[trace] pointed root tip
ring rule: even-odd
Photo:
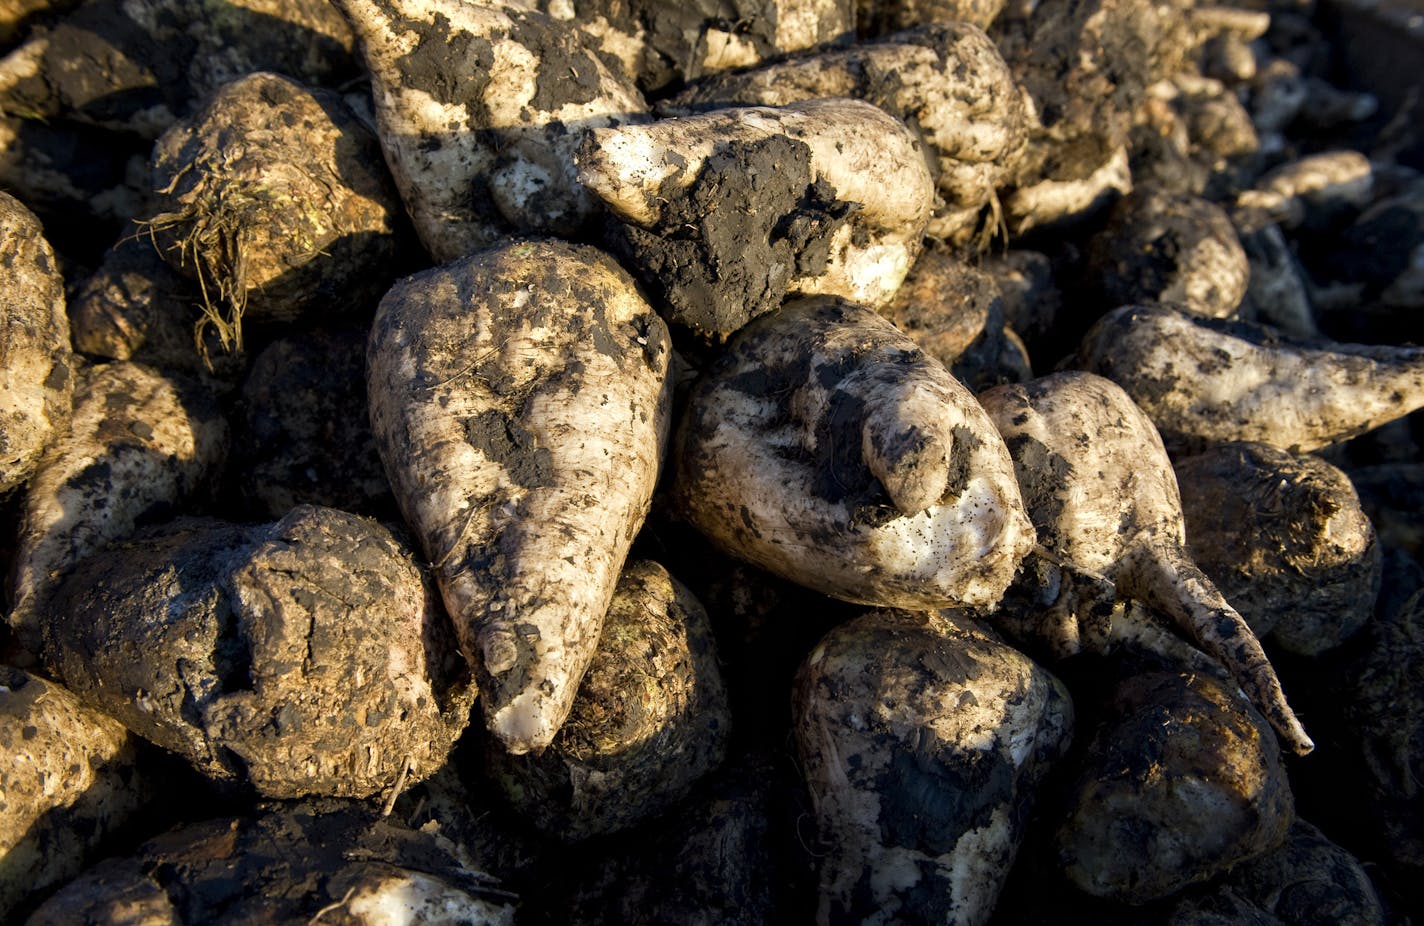
[[[1292,712],[1283,722],[1279,721],[1274,723],[1279,735],[1283,740],[1297,756],[1304,756],[1310,754],[1316,746]]]
[[[532,752],[537,754],[550,745],[562,723],[562,717],[555,717],[559,707],[552,699],[535,690],[520,693],[501,707],[487,700],[485,710],[487,730],[500,741],[511,755],[521,755]]]

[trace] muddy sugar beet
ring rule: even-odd
[[[373,431],[397,501],[425,549],[464,651],[479,674],[481,704],[489,729],[515,754],[548,746],[565,718],[593,654],[626,554],[650,506],[669,422],[671,344],[664,324],[614,260],[595,249],[556,242],[516,241],[407,279],[383,299],[368,348],[368,380]]]
[[[79,697],[228,787],[279,799],[316,795],[365,798],[429,774],[441,765],[467,722],[475,691],[454,652],[450,631],[409,549],[377,522],[329,509],[302,506],[274,524],[247,525],[188,518],[87,558],[57,593],[46,635],[45,662]]]
[[[743,330],[695,388],[673,450],[675,495],[680,511],[717,545],[772,572],[833,597],[870,605],[919,609],[965,606],[990,608],[998,601],[1034,540],[1008,454],[991,421],[966,388],[894,326],[871,310],[829,297],[800,299]]]

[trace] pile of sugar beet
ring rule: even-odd
[[[1417,922],[1424,907],[1424,426],[1424,173],[1410,112],[1351,83],[1338,40],[1360,12],[1305,0],[587,0],[2,0],[0,15],[0,564],[6,578],[0,678],[0,920],[35,923],[540,923],[1373,924]]]

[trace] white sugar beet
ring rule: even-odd
[[[614,261],[596,249],[562,243],[516,241],[399,282],[382,301],[368,347],[368,384],[373,432],[398,503],[431,562],[464,651],[477,672],[487,725],[513,754],[547,747],[566,717],[594,651],[628,548],[650,505],[668,422],[670,341],[665,327]]]
[[[648,107],[631,80],[610,70],[576,27],[526,9],[460,0],[334,0],[355,27],[372,81],[378,129],[385,155],[422,242],[436,262],[455,260],[512,232],[572,233],[590,214],[594,202],[574,183],[572,157],[584,127],[614,125],[643,116]]]
[[[1256,441],[1296,452],[1313,451],[1359,434],[1424,407],[1424,348],[1293,341],[1269,327],[1200,318],[1166,305],[1144,304],[1121,307],[1100,319],[1081,343],[1074,365],[1114,380],[1148,415],[1172,453],[1191,452],[1212,441]]]
[[[673,451],[676,502],[695,525],[723,550],[817,591],[853,602],[913,609],[992,606],[998,601],[1034,540],[1006,450],[993,426],[968,390],[887,321],[866,308],[820,296],[796,301],[745,328],[706,373],[693,393]]]
[[[979,395],[1010,451],[1026,506],[1043,549],[1073,569],[1107,577],[1122,595],[1140,599],[1166,612],[1223,665],[1290,746],[1302,754],[1314,746],[1287,704],[1274,670],[1248,625],[1186,554],[1181,499],[1171,463],[1150,420],[1119,387],[1101,377],[1071,370],[1022,384],[1001,385]]]
[[[591,132],[578,157],[578,178],[624,223],[620,248],[670,310],[669,319],[715,337],[725,337],[752,317],[775,309],[788,293],[837,295],[875,306],[888,300],[903,281],[920,250],[935,198],[930,171],[916,138],[904,124],[872,104],[834,97],[775,107],[744,107]]]

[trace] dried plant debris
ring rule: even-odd
[[[37,466],[45,446],[69,426],[74,382],[68,319],[65,310],[64,285],[55,256],[35,215],[16,199],[0,191],[0,324],[4,324],[0,344],[0,447],[0,494],[8,493],[24,482]]]
[[[35,675],[10,667],[0,667],[0,917],[8,919],[24,902],[77,875],[105,840],[135,816],[150,799],[152,784],[141,767],[135,738],[117,721],[80,703],[70,692]]]
[[[1098,376],[1069,370],[1019,385],[1000,386],[981,394],[979,399],[1002,435],[1012,457],[1023,499],[1044,558],[1111,584],[1121,596],[1141,600],[1164,611],[1209,654],[1226,668],[1291,748],[1304,755],[1313,745],[1285,698],[1276,674],[1253,632],[1186,552],[1181,498],[1171,463],[1152,424],[1121,388]]]
[[[50,898],[27,921],[30,926],[115,924],[268,923],[284,926],[377,926],[394,923],[419,923],[434,926],[513,926],[517,899],[486,874],[470,866],[459,848],[435,828],[410,829],[364,805],[323,800],[265,808],[251,816],[192,823],[146,841],[131,856],[111,858],[91,869]]]
[[[712,341],[726,338],[753,318],[776,309],[790,293],[837,295],[869,304],[882,304],[892,296],[920,252],[933,198],[930,174],[917,139],[903,123],[867,102],[830,97],[778,107],[742,107],[590,132],[579,156],[579,179],[607,206],[618,222],[610,229],[612,241],[662,305],[667,320]]]
[[[649,508],[662,459],[671,399],[669,334],[630,278],[609,256],[593,248],[559,242],[513,241],[402,281],[383,298],[368,346],[368,388],[373,432],[397,502],[431,563],[463,650],[477,674],[487,725],[512,753],[548,746],[566,716],[591,659],[623,562]]]
[[[1255,441],[1298,452],[1313,451],[1350,438],[1424,407],[1424,348],[1296,341],[1267,326],[1200,317],[1160,303],[1119,307],[1101,318],[1083,339],[1072,365],[1114,380],[1149,415],[1170,451],[1179,455],[1196,451],[1213,441]]]
[[[335,86],[354,74],[352,31],[328,0],[89,0],[54,25],[36,29],[25,42],[0,60],[0,111],[30,119],[75,121],[154,140],[216,89],[250,72],[270,70],[316,85]]]
[[[1072,729],[1073,707],[1062,683],[965,617],[949,612],[919,614],[877,610],[834,629],[809,655],[798,678],[794,695],[796,737],[826,854],[820,861],[819,923],[987,923],[1019,845],[1036,787],[1066,748]]]
[[[73,419],[69,432],[48,448],[25,490],[10,591],[15,602],[7,622],[19,642],[38,653],[48,619],[48,596],[85,557],[131,535],[138,529],[173,518],[207,493],[226,459],[229,430],[210,395],[193,385],[168,378],[138,364],[120,362],[85,368],[75,391]]]
[[[870,605],[924,609],[957,606],[990,607],[998,601],[1034,540],[1007,453],[991,422],[966,388],[885,319],[868,309],[829,297],[801,299],[748,326],[707,370],[691,396],[673,448],[673,490],[678,509],[716,545],[775,574],[834,597]]]
[[[191,118],[177,124],[157,141],[152,156],[155,213],[143,223],[169,264],[197,281],[202,294],[205,324],[212,326],[226,350],[242,351],[244,322],[290,322],[297,319],[320,320],[370,309],[398,272],[402,209],[375,137],[335,93],[310,89],[280,75],[257,72],[223,87]]]
[[[1193,502],[1185,507],[1187,550],[1258,634],[1290,652],[1312,657],[1340,645],[1369,621],[1380,584],[1381,562],[1375,531],[1345,473],[1321,459],[1255,443],[1220,444],[1173,464],[1181,492]]]
[[[363,325],[296,333],[276,340],[255,356],[240,392],[239,413],[235,419],[234,462],[228,469],[228,478],[241,510],[251,517],[279,518],[296,505],[313,504],[376,517],[395,515],[395,505],[370,426],[367,397],[365,352],[367,332]]]
[[[603,625],[595,655],[580,685],[568,718],[549,747],[537,755],[510,756],[501,744],[492,744],[485,765],[513,807],[541,828],[569,842],[628,827],[663,810],[688,793],[693,783],[724,760],[732,724],[707,614],[688,589],[655,562],[640,559],[625,566]]]
[[[215,781],[280,799],[315,795],[368,797],[424,777],[440,766],[466,724],[475,692],[456,655],[449,627],[412,555],[389,531],[372,521],[329,509],[300,507],[275,524],[240,526],[189,518],[84,560],[58,594],[47,633],[47,661],[75,692],[153,742],[182,756]]]
[[[1233,316],[1248,288],[1249,261],[1226,212],[1218,206],[1197,196],[1170,193],[1152,186],[1140,186],[1113,207],[1105,227],[1089,244],[1089,272],[1105,308],[1144,302],[1170,302],[1198,315],[1221,318]]]
[[[1055,837],[1060,866],[1072,884],[1089,894],[1131,903],[1151,901],[1224,872],[1243,860],[1281,845],[1294,818],[1293,798],[1279,754],[1264,719],[1227,685],[1207,674],[1146,671],[1124,680],[1112,695],[1108,718],[1094,735],[1079,768],[1079,779],[1066,798],[1066,815]]]
[[[1012,175],[1026,141],[1029,118],[1019,89],[993,44],[979,27],[963,22],[942,22],[911,29],[848,48],[794,58],[700,80],[660,106],[662,112],[685,114],[693,111],[738,105],[778,106],[821,97],[851,97],[872,103],[912,126],[930,154],[938,200],[926,234],[958,246],[979,250],[1000,230],[996,190]]]
[[[422,243],[437,264],[452,261],[516,233],[576,234],[592,214],[595,201],[574,180],[573,155],[585,129],[642,121],[648,108],[639,91],[619,69],[610,68],[581,29],[517,5],[502,6],[458,0],[335,0],[357,30],[372,83],[379,134],[385,155]]]

